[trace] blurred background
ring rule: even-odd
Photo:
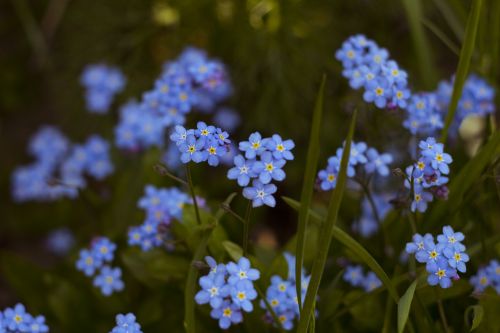
[[[287,180],[279,185],[279,194],[299,198],[313,106],[322,74],[327,75],[320,167],[342,143],[352,110],[361,110],[355,139],[386,150],[406,148],[409,136],[400,126],[402,118],[397,112],[387,113],[363,102],[360,93],[352,90],[341,74],[341,64],[335,60],[334,53],[349,36],[361,32],[387,49],[400,66],[408,71],[411,90],[434,90],[439,80],[449,79],[456,69],[459,49],[470,4],[464,0],[361,0],[339,1],[314,0],[110,0],[7,0],[0,3],[0,221],[0,309],[22,300],[36,312],[46,314],[54,332],[103,332],[112,328],[112,318],[116,312],[137,309],[146,332],[160,332],[162,327],[172,327],[172,332],[182,331],[182,291],[179,280],[152,293],[150,286],[134,285],[117,297],[104,299],[74,267],[77,251],[96,235],[107,235],[126,248],[126,229],[142,222],[143,216],[135,205],[148,182],[157,186],[176,185],[154,172],[152,166],[161,159],[162,151],[156,148],[130,155],[113,149],[114,175],[101,182],[91,183],[79,199],[42,203],[13,203],[10,194],[10,174],[17,166],[31,163],[27,148],[30,137],[44,124],[57,125],[73,142],[83,142],[89,134],[99,134],[113,143],[119,106],[151,88],[165,61],[176,58],[186,46],[196,46],[226,64],[234,89],[233,95],[223,104],[239,112],[242,124],[230,135],[237,142],[257,130],[266,136],[277,133],[296,142],[295,159],[286,166]],[[87,113],[79,77],[86,64],[104,62],[120,67],[128,80],[125,91],[117,96],[111,112],[104,116]],[[260,209],[254,214],[252,240],[274,250],[284,245],[295,232],[297,215],[280,201],[275,209]],[[498,37],[498,17],[493,17],[494,11],[483,10],[472,69],[496,86],[499,62],[493,40]],[[226,168],[209,169],[200,166],[193,174],[198,193],[215,206],[230,193],[239,190],[235,183],[225,178]],[[71,255],[62,259],[46,249],[46,238],[54,229],[67,227],[76,238]],[[345,224],[360,214],[356,198],[347,196],[341,215]],[[239,242],[240,227],[226,221],[228,233]],[[193,112],[188,118],[188,127],[209,116]],[[244,204],[242,197],[235,200],[235,210],[242,212]],[[316,195],[317,205],[328,201],[328,196]],[[488,0],[483,8],[490,8],[496,0]],[[458,155],[457,164],[467,157]],[[124,273],[127,286],[131,277]]]

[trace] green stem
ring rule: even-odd
[[[248,203],[245,216],[244,223],[243,244],[243,256],[246,256],[248,252],[249,235],[250,223],[250,219],[252,207],[252,201],[249,200]]]
[[[255,286],[255,288],[259,296],[263,301],[265,305],[267,311],[269,312],[275,323],[278,327],[281,332],[283,332],[283,328],[278,316],[272,307],[269,303],[263,292],[262,292],[258,286]]]
[[[440,317],[442,322],[443,328],[445,333],[448,333],[449,331],[448,325],[442,302],[441,293],[439,289],[437,291],[438,297],[438,301],[437,301],[439,312]]]
[[[189,190],[192,198],[196,216],[197,221],[200,226],[201,224],[201,220],[197,201],[193,184],[192,179],[191,172],[189,164],[186,164],[186,175],[187,177]]]
[[[157,173],[163,176],[166,176],[182,184],[182,185],[189,186],[188,182],[176,176],[169,172],[167,168],[163,165],[159,163],[158,163],[154,165],[153,168]]]

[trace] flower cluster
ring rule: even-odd
[[[363,98],[366,102],[373,103],[379,108],[383,108],[387,107],[392,108],[398,107],[402,108],[406,107],[410,92],[407,87],[407,74],[404,70],[400,69],[396,61],[389,59],[389,54],[387,50],[378,46],[374,41],[368,39],[363,35],[356,35],[347,39],[336,53],[336,58],[341,61],[344,69],[342,73],[344,77],[348,79],[350,86],[354,89],[364,88]]]
[[[121,278],[122,273],[120,268],[113,268],[106,264],[112,262],[114,258],[114,252],[116,249],[116,244],[112,243],[107,237],[100,237],[95,239],[94,239],[89,249],[82,249],[79,254],[79,258],[76,264],[76,268],[84,273],[88,277],[95,275],[93,282],[94,286],[100,288],[103,295],[107,296],[111,295],[114,291],[120,291],[124,289],[124,284]]]
[[[219,326],[223,329],[227,329],[233,324],[237,324],[243,322],[243,316],[242,311],[247,312],[253,312],[253,306],[252,301],[256,299],[257,293],[252,282],[260,279],[260,272],[250,267],[250,262],[246,257],[241,257],[237,263],[231,262],[225,264],[217,264],[215,260],[211,257],[206,257],[205,260],[210,267],[210,271],[207,275],[200,277],[199,282],[201,289],[195,296],[195,300],[199,305],[209,303],[212,309],[210,316],[219,321]]]
[[[408,177],[405,182],[405,187],[413,191],[412,195],[413,199],[411,205],[411,211],[414,212],[417,210],[421,212],[425,212],[429,202],[433,200],[433,194],[438,198],[447,199],[448,194],[448,190],[447,186],[449,170],[449,165],[452,161],[452,157],[448,154],[444,152],[444,145],[435,141],[434,137],[429,137],[424,141],[420,141],[419,146],[420,155],[417,162],[413,165],[406,168],[406,173]]]
[[[86,91],[85,94],[87,109],[91,112],[103,114],[108,112],[111,104],[116,93],[121,92],[124,88],[126,83],[126,79],[122,73],[118,68],[101,64],[93,64],[85,67],[80,79],[81,84],[85,87]]]
[[[116,326],[108,333],[142,333],[141,327],[139,323],[136,322],[136,318],[134,314],[133,313],[130,313],[126,314],[118,314],[116,317]]]
[[[232,180],[237,180],[239,186],[244,187],[243,193],[244,197],[252,201],[253,208],[264,205],[274,207],[276,203],[273,194],[277,191],[277,187],[270,182],[275,181],[283,181],[286,175],[283,169],[287,161],[294,160],[291,150],[296,146],[292,140],[283,140],[277,133],[269,138],[262,138],[259,132],[251,133],[248,141],[243,141],[239,143],[239,150],[245,155],[239,154],[233,158],[234,165],[228,172],[227,177]],[[252,183],[250,187],[250,180]]]
[[[435,91],[418,93],[413,95],[406,109],[406,118],[402,125],[414,135],[433,135],[444,126],[444,119],[447,113],[451,99],[453,88],[453,80],[441,81]],[[472,115],[479,116],[483,116],[493,113],[495,109],[494,104],[494,89],[484,80],[473,74],[467,78],[464,85],[455,116],[451,126],[450,134],[456,133],[460,125],[465,118]]]
[[[84,145],[72,145],[68,140],[57,128],[47,126],[41,128],[32,138],[29,147],[29,152],[36,158],[35,162],[27,166],[17,168],[12,175],[12,194],[15,200],[20,202],[32,200],[49,201],[64,197],[75,198],[78,194],[78,189],[87,186],[84,177],[85,173],[99,180],[103,179],[113,171],[113,167],[109,158],[109,144],[103,139],[96,135],[91,136]]]
[[[386,176],[389,175],[389,169],[388,165],[393,161],[392,155],[385,153],[380,153],[374,148],[368,147],[366,143],[362,142],[352,142],[351,147],[347,170],[347,176],[352,178],[357,174],[356,169],[358,167],[364,169],[364,172],[368,174],[374,174],[376,173],[382,176]],[[343,148],[338,148],[335,155],[330,157],[328,160],[327,167],[318,172],[318,180],[320,187],[323,191],[328,191],[334,189],[336,186],[338,175],[340,168],[343,151]]]
[[[442,109],[440,107],[435,93],[419,93],[417,94],[413,94],[405,110],[406,112],[406,118],[403,123],[403,127],[409,130],[411,134],[416,135],[416,134],[425,135],[432,135],[444,126]]]
[[[181,155],[180,157],[181,161],[185,164],[191,161],[196,163],[207,162],[211,166],[217,166],[219,163],[219,159],[228,153],[230,140],[227,132],[221,129],[203,122],[198,122],[196,129],[186,129],[178,124],[175,128],[175,131],[171,134],[170,138],[176,145]]]
[[[0,311],[0,333],[16,333],[20,332],[27,333],[44,333],[49,332],[49,328],[45,323],[45,317],[41,315],[33,316],[26,312],[26,307],[22,304],[18,303],[13,308],[7,307],[4,311]]]
[[[299,317],[300,311],[298,304],[298,300],[296,286],[295,257],[285,251],[284,255],[288,265],[288,277],[285,279],[278,275],[273,275],[271,278],[271,283],[266,292],[266,300],[271,307],[278,318],[282,327],[286,330],[291,330],[294,326],[294,320]],[[301,300],[304,302],[310,278],[310,275],[306,275],[303,268],[301,275]],[[269,323],[273,321],[271,314],[272,313],[266,312],[266,319]],[[266,309],[266,305],[262,299],[260,303],[261,308]]]
[[[186,115],[194,109],[208,112],[213,110],[219,102],[231,95],[232,89],[227,72],[223,64],[216,60],[209,59],[203,51],[188,47],[176,60],[165,63],[162,74],[155,82],[152,89],[144,93],[139,103],[132,102],[123,107],[120,120],[115,129],[116,143],[121,149],[133,150],[144,149],[152,145],[164,146],[164,135],[169,127],[184,124]]]
[[[162,146],[165,134],[165,126],[159,121],[157,117],[150,113],[144,111],[139,103],[133,101],[124,105],[120,110],[120,119],[118,124],[115,128],[115,143],[118,148],[130,151],[137,151],[144,147],[155,146]]]
[[[372,193],[372,198],[375,208],[371,204],[366,195],[361,204],[362,213],[360,217],[353,225],[353,230],[355,231],[364,237],[369,237],[373,235],[378,231],[380,226],[377,220],[377,216],[382,221],[387,215],[391,209],[391,206],[388,201],[384,196]],[[376,209],[376,213],[375,214],[374,209]]]
[[[480,268],[475,275],[471,277],[470,282],[474,287],[474,291],[477,293],[483,293],[487,287],[493,287],[500,296],[500,262],[497,260],[491,260],[488,265]]]
[[[130,228],[128,235],[128,241],[129,245],[139,245],[143,251],[148,251],[156,247],[168,246],[166,242],[171,238],[169,227],[173,218],[180,219],[182,214],[182,209],[186,203],[191,203],[189,196],[185,193],[176,188],[156,188],[148,184],[145,188],[145,193],[138,203],[139,208],[143,209],[146,216],[142,225]]]
[[[465,237],[461,232],[454,232],[451,226],[443,226],[443,233],[437,236],[438,244],[435,243],[434,236],[428,233],[424,235],[416,234],[412,237],[412,242],[406,244],[405,250],[409,254],[415,254],[416,261],[426,264],[426,269],[429,274],[427,280],[430,285],[434,286],[438,284],[443,288],[449,288],[452,284],[452,279],[457,280],[459,277],[458,272],[466,273],[466,264],[469,260],[469,256],[465,253],[466,247],[461,243]]]
[[[343,279],[353,287],[358,287],[362,288],[366,292],[370,292],[375,289],[381,286],[382,284],[381,282],[374,272],[369,272],[365,275],[361,266],[357,265],[347,266],[343,275]]]

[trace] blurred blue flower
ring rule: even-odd
[[[142,333],[141,326],[136,322],[136,318],[134,314],[132,313],[129,313],[125,314],[118,314],[116,317],[116,326],[109,332],[112,333]]]
[[[108,266],[103,266],[99,274],[95,277],[93,282],[94,286],[99,288],[104,296],[109,296],[116,291],[120,291],[124,289],[124,284],[121,278],[122,273],[120,268],[112,268]]]
[[[244,188],[243,192],[243,196],[248,199],[252,201],[252,206],[257,207],[265,205],[272,207],[276,206],[276,201],[273,195],[277,190],[277,187],[273,184],[263,184],[258,180],[254,180],[251,187]]]

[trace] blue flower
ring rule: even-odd
[[[228,301],[224,301],[222,305],[218,308],[212,309],[211,313],[211,317],[218,320],[220,329],[227,329],[233,324],[237,324],[243,322],[243,317],[239,307],[233,304]]]
[[[414,212],[417,210],[420,212],[425,212],[427,208],[427,204],[433,200],[432,194],[428,192],[424,191],[424,190],[417,186],[416,187],[415,185],[414,190],[413,200],[411,204],[411,211]]]
[[[216,112],[214,117],[213,119],[215,124],[230,131],[234,131],[239,125],[241,121],[239,114],[234,111],[235,110],[225,108],[221,108]]]
[[[433,168],[440,171],[444,174],[449,174],[449,168],[448,164],[452,163],[452,157],[448,154],[443,152],[443,144],[436,144],[433,149],[429,149],[422,152],[423,156],[430,158],[430,162]]]
[[[291,151],[295,146],[293,140],[282,140],[281,136],[274,134],[271,139],[267,140],[267,148],[271,151],[274,158],[278,160],[282,159],[289,160],[293,160],[294,157]]]
[[[392,91],[386,79],[382,78],[376,80],[370,81],[366,86],[367,89],[363,95],[364,100],[367,102],[374,102],[378,108],[384,108],[389,100],[391,100],[392,96]]]
[[[112,268],[108,266],[104,266],[101,270],[100,274],[95,277],[93,282],[95,287],[99,287],[103,295],[107,296],[111,295],[115,291],[120,291],[124,289],[124,284],[120,277],[122,273],[120,268]]]
[[[8,330],[15,332],[26,332],[29,330],[29,326],[32,316],[26,312],[24,305],[18,303],[12,308],[6,308],[3,313],[4,316],[5,326]]]
[[[102,261],[99,257],[95,257],[95,253],[94,251],[90,251],[86,249],[82,249],[79,255],[79,259],[76,264],[77,269],[81,271],[87,276],[92,276],[95,272],[96,270],[102,266]]]
[[[447,260],[441,258],[436,261],[431,261],[427,266],[427,271],[430,273],[427,280],[430,286],[434,286],[438,284],[443,288],[450,288],[452,283],[451,278],[454,278],[457,274],[455,270],[449,266]]]
[[[205,143],[205,139],[203,138],[196,139],[194,135],[188,135],[185,142],[180,144],[179,148],[182,154],[181,156],[181,160],[184,164],[188,163],[192,161],[196,163],[199,163],[203,161],[207,158],[206,154],[203,150]]]
[[[434,238],[431,234],[427,233],[423,236],[417,233],[417,234],[413,235],[412,241],[411,243],[407,243],[406,246],[405,251],[409,254],[413,254],[425,250],[425,243],[428,242],[433,242]],[[421,261],[424,262],[426,261]]]
[[[362,267],[357,265],[355,266],[350,266],[346,267],[346,269],[343,275],[344,282],[345,281],[349,283],[353,286],[361,286],[364,278],[362,268]]]
[[[195,296],[195,301],[199,304],[205,304],[210,303],[211,308],[218,308],[223,304],[223,299],[229,295],[230,290],[226,283],[225,278],[224,271],[201,277],[199,280],[199,283],[202,289]]]
[[[244,280],[240,280],[231,286],[231,295],[233,303],[244,311],[247,312],[253,312],[253,306],[251,301],[257,297],[257,294],[251,281],[247,279],[242,279]]]
[[[281,181],[285,179],[286,175],[282,168],[285,164],[287,162],[283,159],[276,160],[270,152],[264,152],[261,156],[261,160],[253,163],[252,171],[256,174],[258,174],[258,179],[264,184],[269,184],[272,180]]]
[[[430,266],[443,256],[441,252],[442,248],[438,246],[434,243],[434,238],[430,239],[424,239],[424,250],[419,250],[415,253],[415,257],[418,262],[427,264],[426,266],[427,270]]]
[[[249,260],[245,257],[241,257],[237,264],[233,262],[229,262],[226,266],[226,270],[230,275],[228,279],[229,284],[234,285],[239,281],[246,280],[254,281],[260,278],[260,272],[256,269],[251,268]]]
[[[48,327],[45,323],[45,317],[41,315],[35,317],[33,317],[29,324],[29,332],[32,333],[44,333],[49,332],[49,328]]]
[[[113,260],[114,256],[114,252],[116,248],[116,244],[112,243],[108,238],[104,237],[100,237],[99,239],[92,244],[92,247],[93,257],[100,261],[106,262],[110,262]]]
[[[454,232],[453,228],[450,226],[444,226],[442,230],[443,230],[443,234],[437,236],[437,239],[439,243],[444,245],[444,246],[453,250],[456,250],[461,252],[465,250],[465,246],[460,243],[464,240],[465,236],[460,232]]]
[[[376,289],[382,285],[382,283],[379,278],[378,278],[374,272],[368,272],[363,281],[362,282],[363,289],[367,292],[370,292]]]
[[[254,160],[246,160],[242,155],[238,155],[234,157],[234,164],[235,166],[228,171],[227,177],[232,180],[237,179],[238,185],[244,187],[248,185],[250,181],[250,179],[256,177],[256,175],[253,171]]]
[[[101,64],[95,64],[86,66],[81,76],[81,83],[86,89],[86,100],[89,111],[97,113],[106,113],[108,110],[115,94],[123,90],[126,80],[124,76],[120,70],[114,67],[108,66]]]
[[[216,132],[216,128],[213,126],[206,126],[208,125],[204,122],[198,122],[197,124],[197,128],[195,131],[196,135],[200,137],[211,137]]]
[[[448,259],[448,263],[450,267],[454,268],[463,273],[467,272],[466,271],[466,264],[469,260],[469,256],[466,253],[455,250],[449,247],[446,247],[443,251],[444,256]]]
[[[267,142],[266,140],[262,140],[262,138],[259,132],[255,132],[250,135],[249,140],[250,141],[244,141],[239,143],[239,149],[244,152],[245,152],[245,158],[249,159],[253,159],[260,154],[265,151],[265,147]]]
[[[134,314],[130,313],[126,313],[128,314],[118,314],[116,317],[116,325],[112,330],[110,333],[142,333],[141,326],[136,322],[136,318]]]
[[[381,175],[386,177],[389,173],[389,169],[387,165],[392,163],[393,159],[391,155],[386,153],[380,155],[375,148],[369,148],[366,153],[368,161],[365,165],[365,170],[370,173],[377,171]]]
[[[248,199],[252,201],[252,207],[258,207],[264,205],[271,206],[269,207],[274,207],[276,204],[275,197],[274,199],[273,194],[277,191],[277,187],[273,184],[268,184],[264,185],[258,180],[253,180],[252,187],[248,187],[244,188],[243,192],[243,196]]]
[[[318,177],[320,182],[320,186],[323,191],[328,191],[333,189],[336,187],[336,183],[338,175],[338,165],[336,165],[329,163],[325,169],[318,172]]]

